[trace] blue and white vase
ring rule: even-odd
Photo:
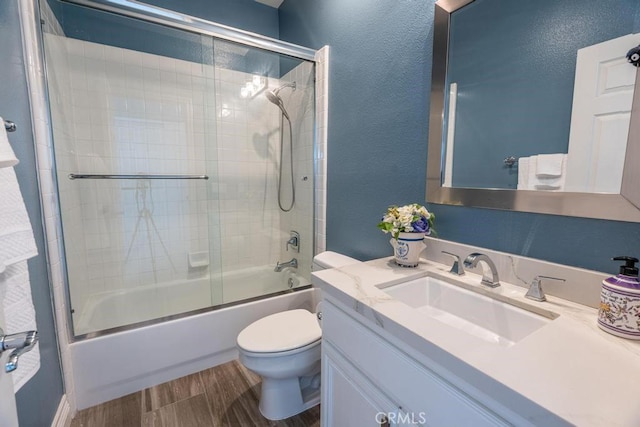
[[[424,242],[425,233],[409,232],[401,232],[397,239],[393,238],[390,239],[390,243],[394,249],[395,262],[399,265],[405,267],[414,267],[418,266],[420,253],[426,248],[426,244]]]

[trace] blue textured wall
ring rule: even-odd
[[[632,33],[636,11],[640,10],[640,3],[636,0],[541,0],[533,2],[515,2],[511,0],[478,0],[453,15],[451,22],[451,44],[448,73],[449,81],[458,83],[453,176],[453,186],[458,187],[485,188],[517,188],[517,170],[506,168],[502,160],[509,156],[519,157],[547,153],[567,152],[569,137],[577,50],[598,43]]]
[[[388,205],[424,201],[428,99],[433,25],[433,0],[379,0],[372,2],[353,0],[287,0],[280,9],[280,39],[317,49],[327,44],[331,46],[328,145],[327,248],[365,259],[391,255],[388,239],[375,226]]]
[[[62,379],[52,311],[52,307],[45,255],[45,247],[36,174],[35,157],[25,73],[18,10],[18,0],[5,0],[0,2],[0,56],[2,63],[0,70],[0,115],[15,122],[19,128],[16,132],[9,134],[11,144],[20,162],[15,168],[19,183],[33,228],[39,255],[28,262],[33,300],[36,312],[40,343],[41,367],[37,374],[19,390],[16,395],[20,427],[37,427],[50,426],[63,393]]]
[[[374,227],[387,205],[424,201],[426,165],[427,127],[433,20],[433,1],[389,0],[366,2],[354,0],[286,0],[280,11],[281,39],[315,48],[328,44],[333,50],[330,64],[327,247],[364,260],[392,254],[387,238]],[[640,256],[640,224],[459,207],[430,205],[437,216],[436,225],[441,238],[576,266],[612,272],[618,271],[609,257],[625,254]]]

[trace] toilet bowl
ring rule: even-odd
[[[320,403],[320,394],[321,329],[317,315],[303,309],[295,309],[273,314],[258,320],[241,331],[237,339],[240,361],[244,366],[262,377],[261,394],[259,408],[262,415],[271,420],[278,420],[291,417]],[[352,258],[333,252],[323,252],[314,258],[313,271],[337,267],[360,262]]]

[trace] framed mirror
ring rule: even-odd
[[[640,15],[640,5],[632,0],[599,2],[610,4],[610,12],[595,10],[585,12],[585,2],[544,0],[523,4],[506,0],[438,0],[435,4],[435,17],[427,177],[427,202],[434,203],[635,222],[640,222],[640,171],[632,160],[640,158],[640,89],[640,78],[636,68],[626,62],[626,52],[640,43],[640,30],[632,17]],[[574,124],[584,107],[594,105],[597,101],[583,98],[585,94],[602,93],[609,110],[582,120],[590,125],[586,138],[584,128]],[[526,174],[530,159],[539,159],[545,166],[550,157],[556,160],[562,184],[546,185],[546,175],[537,174],[535,165]],[[613,49],[617,57],[601,59],[594,66],[590,85],[583,90],[589,74],[580,74],[580,58],[591,58],[594,51],[607,53]],[[624,92],[626,111],[617,106],[610,107],[612,97]],[[592,152],[584,148],[583,141],[590,141]],[[621,18],[629,20],[627,28],[620,23]],[[611,49],[616,42],[623,48]],[[597,27],[600,20],[606,28]]]

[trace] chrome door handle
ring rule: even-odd
[[[10,355],[8,360],[5,365],[5,372],[9,373],[17,369],[19,357],[23,354],[30,351],[38,341],[38,335],[37,331],[29,331],[13,334],[5,335],[3,330],[0,327],[0,354],[7,350],[14,350]]]

